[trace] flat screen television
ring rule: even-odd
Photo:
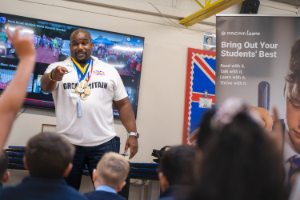
[[[28,94],[24,103],[26,105],[38,107],[54,109],[54,104],[52,94],[47,94],[42,91],[40,85],[41,78],[49,64],[64,60],[71,55],[69,47],[70,40],[70,34],[75,30],[81,28],[90,32],[94,47],[91,54],[102,61],[110,64],[117,69],[122,79],[136,117],[138,102],[138,98],[143,55],[144,37],[135,36],[88,28],[31,18],[8,14],[0,13],[0,94],[10,82],[14,75],[18,62],[18,58],[12,45],[5,32],[6,25],[9,24],[12,30],[19,25],[23,26],[22,34],[32,34],[34,41],[37,54],[35,69],[32,75],[27,89]],[[114,106],[113,110],[114,116],[119,117],[118,110]],[[58,43],[58,48],[54,48],[54,43]]]

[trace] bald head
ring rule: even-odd
[[[127,160],[122,156],[118,154],[113,152],[109,152],[104,155],[99,162],[97,166],[98,177],[97,177],[101,184],[116,188],[123,182],[124,182],[129,172],[129,164]]]
[[[91,55],[91,53],[93,46],[93,42],[91,42],[91,36],[89,32],[83,29],[78,29],[73,32],[72,33],[70,37],[70,47],[71,55],[83,68],[89,59]]]
[[[83,29],[78,29],[74,31],[73,31],[70,36],[70,42],[72,42],[74,36],[79,34],[82,33],[86,34],[86,35],[90,42],[91,40],[91,36],[89,32],[87,30]]]

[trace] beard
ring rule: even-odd
[[[88,61],[89,57],[87,54],[87,52],[81,51],[77,52],[75,54],[75,60],[79,63],[84,64]],[[81,53],[85,54],[85,56],[79,57],[78,56],[79,53]]]

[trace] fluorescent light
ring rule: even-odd
[[[111,48],[115,50],[130,51],[143,51],[143,48],[139,48],[127,47],[117,46],[119,45],[113,47]]]

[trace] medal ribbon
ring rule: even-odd
[[[78,78],[78,82],[81,82],[82,80],[86,80],[87,82],[88,83],[91,77],[93,69],[93,60],[90,58],[86,63],[83,69],[78,62],[74,59],[71,56],[71,59],[75,68],[77,72]],[[91,68],[91,70],[88,69]]]

